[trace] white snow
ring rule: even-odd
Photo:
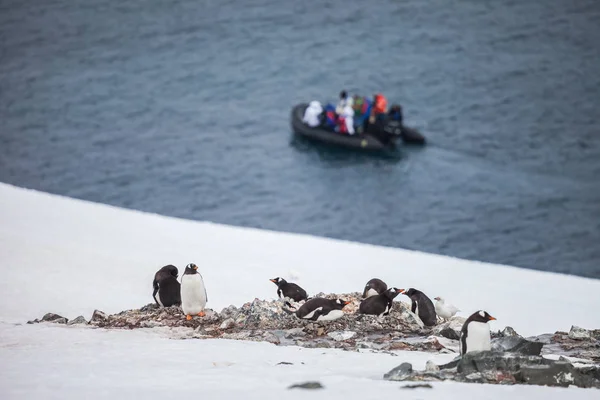
[[[53,312],[72,318],[80,314],[89,319],[95,308],[111,313],[151,303],[153,273],[165,264],[175,264],[182,274],[185,264],[196,263],[205,280],[209,301],[206,307],[218,310],[230,304],[240,305],[255,298],[276,298],[276,288],[268,279],[293,272],[296,281],[310,293],[361,291],[367,281],[376,276],[395,287],[420,289],[431,297],[442,296],[460,308],[464,317],[482,308],[499,320],[491,322],[494,330],[510,325],[524,336],[569,329],[572,324],[592,329],[600,326],[600,314],[593,311],[600,302],[600,281],[476,262],[416,252],[292,234],[279,233],[171,218],[86,202],[0,184],[0,398],[163,398],[192,392],[207,398],[242,396],[249,398],[306,397],[304,390],[284,391],[288,385],[311,379],[320,380],[327,389],[310,393],[317,398],[370,397],[409,393],[423,399],[465,395],[492,398],[558,398],[567,395],[564,389],[443,383],[430,390],[420,389],[416,392],[398,392],[399,383],[381,381],[382,374],[404,361],[413,362],[416,368],[424,368],[425,361],[452,358],[423,353],[397,352],[399,356],[274,346],[269,344],[215,340],[168,340],[155,331],[120,331],[40,325],[14,325]],[[568,389],[568,397],[591,398],[597,391]],[[290,361],[295,365],[274,365],[281,361]]]

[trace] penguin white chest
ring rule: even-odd
[[[344,314],[342,310],[331,310],[330,312],[325,315],[320,315],[317,319],[317,321],[330,321],[335,320],[341,318]]]
[[[199,273],[195,274],[187,274],[183,275],[181,285],[181,292],[182,310],[187,315],[194,315],[199,313],[204,310],[207,300],[206,292],[203,280],[201,275]]]
[[[491,350],[490,325],[487,323],[473,321],[468,324],[466,342],[466,352],[479,351],[486,351]]]

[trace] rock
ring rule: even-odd
[[[521,337],[512,335],[514,336],[507,336],[493,339],[491,343],[492,347],[492,351],[507,352],[517,353],[527,355],[540,355],[542,348],[545,345],[541,342],[534,342]]]
[[[44,322],[50,322],[62,324],[66,324],[68,322],[67,318],[61,316],[53,313],[48,313],[43,316],[43,317],[41,321]]]
[[[465,375],[464,379],[469,382],[483,382],[483,377],[481,373],[477,372],[472,372],[472,373]]]
[[[393,304],[402,304],[402,307],[400,311],[400,319],[404,321],[407,324],[413,327],[414,330],[418,330],[424,328],[424,325],[420,318],[409,309],[403,302],[397,302]]]
[[[457,366],[457,372],[465,376],[473,372],[496,371],[498,370],[512,372],[517,372],[522,365],[542,365],[550,361],[538,356],[530,356],[508,353],[489,351],[478,351],[474,352],[470,352],[462,356]]]
[[[106,321],[107,319],[107,315],[103,312],[99,310],[95,310],[92,315],[92,317],[90,321],[91,325],[93,323],[102,323]]]
[[[459,353],[459,343],[458,341],[449,339],[445,337],[439,337],[433,336],[430,338],[434,338],[438,344],[438,345],[442,347],[437,349],[439,351],[443,351],[447,349],[448,354],[449,353],[453,352],[455,353]]]
[[[230,305],[222,310],[220,314],[222,318],[226,319],[231,318],[235,320],[239,312],[238,308],[232,305]]]
[[[347,331],[335,331],[327,334],[327,336],[331,337],[333,340],[338,341],[342,341],[350,339],[355,336],[356,336],[357,332]]]
[[[500,333],[503,337],[507,337],[520,336],[512,327],[508,326],[504,328]]]
[[[462,356],[457,356],[456,358],[449,362],[445,364],[439,365],[440,370],[452,369],[457,368],[458,365],[462,358],[460,357]]]
[[[410,377],[413,371],[412,364],[405,362],[391,370],[388,373],[384,374],[384,379],[388,380],[397,381],[401,381],[405,380]]]
[[[425,371],[428,372],[439,372],[440,370],[440,369],[433,361],[429,360],[426,363]]]
[[[296,384],[294,384],[288,387],[288,389],[300,388],[301,389],[323,389],[324,387],[320,382],[314,381],[311,381],[302,383]]]
[[[279,345],[280,343],[280,339],[274,334],[270,332],[266,332],[263,336],[264,341],[274,344]]]
[[[87,324],[88,323],[86,319],[82,316],[79,316],[74,319],[68,322],[67,325],[85,324]]]
[[[219,327],[219,329],[224,330],[230,329],[234,327],[235,326],[235,322],[233,318],[228,318],[224,320]]]
[[[446,327],[441,330],[440,330],[438,334],[443,337],[454,340],[459,340],[460,336],[459,332],[458,332],[453,329],[449,327]]]
[[[538,365],[530,366],[526,365],[522,366],[519,372],[516,376],[519,381],[529,384],[549,386],[559,386],[566,387],[573,385],[580,387],[587,388],[593,387],[594,381],[591,377],[585,376],[575,369],[569,362],[561,361],[556,361],[549,365]]]
[[[300,336],[305,336],[305,332],[304,332],[303,328],[293,328],[284,331],[284,338],[289,339]]]
[[[570,331],[568,335],[569,338],[575,340],[582,340],[591,339],[592,335],[591,335],[590,331],[587,330],[580,327],[574,326],[572,326]]]
[[[426,388],[430,389],[434,387],[432,385],[427,383],[428,384],[410,384],[402,386],[401,389],[409,389]]]
[[[321,327],[318,327],[316,330],[316,335],[319,336],[323,336],[325,332],[325,328]]]
[[[441,336],[445,337],[449,339],[458,340],[460,339],[460,332],[464,323],[466,319],[462,317],[456,316],[449,320],[439,325],[435,326],[432,333],[437,336]]]

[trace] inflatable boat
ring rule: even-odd
[[[332,131],[322,127],[311,127],[305,124],[302,120],[308,104],[298,104],[292,109],[291,116],[291,125],[294,133],[305,138],[322,142],[329,144],[356,149],[369,150],[382,150],[395,149],[398,138],[407,143],[425,144],[425,139],[419,132],[414,129],[400,125],[388,124],[384,126],[383,130],[386,134],[376,134],[367,132],[361,134],[347,135]]]

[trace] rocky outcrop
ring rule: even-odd
[[[455,367],[442,366],[443,368],[437,369],[430,365],[423,371],[414,371],[411,364],[403,363],[384,375],[384,379],[398,381],[438,381],[449,380],[461,382],[500,384],[525,384],[567,387],[571,385],[586,388],[600,388],[600,381],[597,377],[599,366],[583,369],[579,369],[565,359],[551,360],[539,356],[490,351],[468,353],[458,360]]]

